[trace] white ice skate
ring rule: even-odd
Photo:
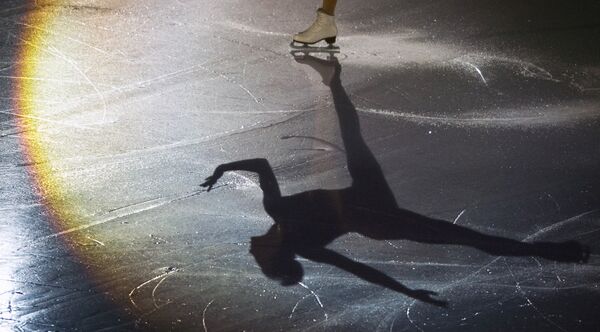
[[[337,27],[335,21],[335,17],[326,13],[321,9],[317,9],[317,17],[313,24],[306,30],[298,34],[294,35],[291,47],[296,48],[307,47],[307,45],[312,45],[324,40],[328,43],[331,49],[336,40],[337,32]],[[296,45],[295,43],[301,44],[301,46]]]

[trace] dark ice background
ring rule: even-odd
[[[0,325],[15,330],[188,330],[527,331],[597,331],[600,306],[598,260],[600,220],[600,46],[600,1],[339,1],[341,83],[358,112],[362,136],[376,158],[399,207],[487,234],[532,242],[575,240],[593,249],[587,264],[561,263],[534,257],[494,257],[470,247],[426,244],[401,240],[379,241],[351,233],[336,240],[329,248],[355,261],[377,269],[410,288],[438,292],[435,298],[449,302],[444,309],[377,285],[324,263],[298,258],[304,270],[303,282],[288,287],[266,277],[249,250],[251,238],[265,234],[273,222],[262,207],[262,193],[254,173],[227,173],[209,194],[199,186],[219,164],[252,158],[267,158],[285,196],[317,189],[339,189],[351,185],[340,130],[330,91],[314,69],[296,62],[289,53],[289,35],[306,27],[313,18],[317,2],[240,0],[232,1],[67,1],[58,6],[65,21],[56,26],[57,34],[82,42],[62,51],[73,61],[64,65],[64,77],[78,77],[83,67],[89,81],[80,85],[58,84],[42,98],[59,98],[54,118],[95,128],[89,131],[49,124],[41,128],[59,158],[54,169],[68,184],[69,194],[78,198],[85,227],[57,235],[28,178],[13,102],[18,48],[25,15],[30,10],[50,10],[51,6],[10,0],[0,5],[0,154],[0,236]],[[81,231],[91,241],[67,245],[60,239]]]

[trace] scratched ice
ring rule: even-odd
[[[600,56],[598,52],[600,9],[597,1],[563,2],[432,1],[344,0],[338,6],[339,66],[320,57],[296,59],[289,54],[289,35],[306,27],[314,17],[315,3],[267,0],[196,1],[54,0],[40,1],[6,0],[0,8],[0,280],[0,327],[15,330],[103,330],[285,331],[304,330],[407,331],[596,331],[599,320],[600,160]],[[224,174],[216,173],[211,191],[201,185],[223,164]]]

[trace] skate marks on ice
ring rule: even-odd
[[[309,55],[301,58],[299,62],[316,70],[324,79],[324,83],[330,87],[345,149],[347,166],[352,180],[351,187],[334,190],[319,189],[302,192],[288,196],[283,195],[271,166],[267,160],[262,158],[241,160],[219,165],[203,184],[209,192],[222,176],[229,171],[257,173],[263,196],[263,207],[275,223],[265,235],[252,237],[250,244],[250,251],[264,275],[287,286],[300,284],[304,277],[304,270],[297,258],[301,257],[319,264],[331,265],[367,282],[436,306],[447,306],[446,300],[437,297],[437,293],[429,290],[409,288],[383,272],[327,248],[330,243],[347,234],[354,233],[379,241],[404,239],[428,244],[461,245],[475,248],[494,256],[508,256],[539,257],[559,262],[586,262],[589,258],[589,248],[569,238],[562,242],[539,241],[535,242],[521,241],[481,233],[448,221],[430,218],[399,207],[378,162],[362,138],[357,111],[341,83],[341,66],[337,60],[322,60]],[[326,72],[332,69],[334,73],[329,82],[325,78],[331,77]]]
[[[593,102],[585,103],[579,103],[575,102],[571,105],[542,106],[474,112],[457,116],[449,116],[444,114],[432,115],[427,115],[392,109],[358,108],[359,112],[383,117],[395,120],[409,121],[423,125],[465,127],[521,128],[524,129],[532,127],[552,127],[572,124],[576,122],[580,122],[597,119],[600,115],[597,110],[598,104]]]
[[[492,298],[498,298],[496,305],[505,315],[511,313],[519,316],[528,311],[553,330],[567,331],[574,326],[578,326],[578,330],[584,330],[591,323],[555,313],[563,310],[564,302],[573,296],[591,297],[595,295],[587,295],[590,289],[598,288],[599,280],[595,276],[600,263],[599,254],[591,254],[588,264],[575,267],[567,265],[550,264],[544,263],[534,257],[524,260],[510,260],[504,257],[497,257],[478,269],[457,280],[442,286],[438,291],[447,294],[460,294],[466,291],[473,292],[473,284],[478,286],[471,296],[471,301],[478,297],[483,306],[459,305],[453,306],[444,314],[445,318],[442,324],[429,322],[429,317],[435,314],[432,309],[418,304],[416,300],[411,301],[404,313],[397,313],[391,323],[390,331],[394,330],[395,323],[403,317],[415,328],[421,332],[433,328],[455,330],[457,326],[464,330],[470,330],[494,322],[497,311],[488,306]],[[550,238],[562,238],[567,236],[592,243],[600,230],[600,211],[596,209],[581,213],[538,230],[523,239],[528,242]],[[584,317],[595,309],[582,309],[580,313]],[[557,292],[563,292],[564,296],[558,299],[551,296]],[[540,327],[532,322],[531,328]],[[499,328],[505,324],[495,323]],[[519,305],[510,307],[512,302]],[[526,330],[526,325],[519,328]],[[515,289],[511,294],[510,288]]]
[[[241,31],[247,33],[255,34],[260,35],[265,35],[281,37],[289,37],[289,34],[279,31],[269,31],[258,28],[239,22],[232,21],[230,20],[221,22],[217,22],[213,23],[222,27]]]
[[[416,31],[407,31],[403,33],[370,35],[362,34],[343,34],[338,37],[338,44],[349,50],[350,57],[346,63],[353,65],[366,65],[378,67],[388,67],[411,63],[427,63],[443,60],[454,57],[460,54],[458,50],[448,46],[432,45],[411,41],[421,35]],[[281,51],[281,47],[289,42],[293,35],[291,31],[287,33],[267,30],[239,22],[231,21],[216,23],[224,28],[229,29],[258,37],[271,36],[278,39],[274,51]],[[288,42],[284,42],[284,37]]]
[[[424,42],[419,40],[421,32],[410,30],[394,34],[345,34],[340,36],[335,49],[329,49],[325,44],[313,46],[293,46],[291,54],[295,56],[315,55],[321,57],[336,55],[346,66],[357,66],[363,69],[370,68],[393,73],[395,81],[388,84],[379,84],[388,93],[404,94],[414,101],[410,107],[397,108],[400,103],[383,107],[377,103],[367,103],[358,105],[359,112],[429,125],[446,125],[460,127],[501,127],[521,128],[557,126],[600,118],[600,75],[592,68],[576,67],[566,64],[545,64],[541,59],[539,64],[534,60],[492,53],[466,51],[454,45],[437,42]],[[243,33],[261,36],[272,35],[278,42],[272,51],[281,54],[282,38],[292,35],[279,34],[235,22],[224,22],[223,26]],[[410,82],[417,79],[419,74],[429,77],[429,86],[395,86],[395,83]],[[427,102],[439,101],[435,107],[428,107]],[[457,99],[469,101],[456,104]]]
[[[340,45],[349,52],[345,63],[349,65],[356,65],[380,68],[387,68],[418,63],[429,63],[442,61],[461,55],[460,51],[450,46],[435,44],[426,44],[410,40],[420,35],[415,31],[398,34],[382,34],[374,35],[352,34],[345,34],[338,37],[337,49]],[[285,54],[283,47],[288,44],[293,34],[269,31],[238,22],[226,21],[218,24],[224,28],[242,32],[256,38],[267,36],[276,37],[276,42],[271,51],[280,54]],[[307,48],[322,49],[318,45]],[[245,43],[251,43],[247,39]],[[297,46],[298,50],[303,46]]]
[[[389,118],[429,125],[443,125],[459,127],[479,127],[518,128],[566,126],[600,118],[600,93],[594,90],[594,86],[600,85],[600,76],[591,69],[587,70],[583,69],[573,74],[569,68],[547,68],[531,62],[508,57],[491,56],[483,54],[468,54],[446,60],[427,64],[407,65],[395,69],[378,77],[378,84],[386,87],[381,89],[365,85],[354,89],[356,94],[364,100],[359,106],[359,111]],[[416,86],[411,84],[416,81],[422,83]]]
[[[135,308],[141,311],[144,311],[141,306],[141,304],[136,301],[137,294],[141,292],[144,288],[148,288],[150,292],[151,306],[152,308],[144,314],[144,316],[150,314],[164,306],[170,304],[171,300],[167,299],[162,301],[158,299],[156,294],[158,289],[165,281],[168,278],[179,271],[176,267],[166,267],[165,268],[159,269],[157,273],[161,273],[141,283],[135,287],[129,292],[128,296],[131,303]],[[150,288],[153,284],[154,287]]]
[[[346,50],[347,56],[344,60],[345,65],[356,65],[382,69],[419,65],[430,65],[434,64],[445,65],[461,64],[455,68],[468,73],[475,72],[484,84],[488,83],[480,66],[488,67],[495,64],[500,66],[513,67],[524,76],[548,79],[558,81],[548,70],[528,60],[482,52],[475,53],[464,50],[454,45],[440,42],[424,42],[418,40],[425,35],[417,30],[404,29],[403,31],[395,33],[379,33],[375,34],[345,33],[338,36],[338,42],[332,50],[339,53],[340,44]],[[241,23],[232,21],[226,21],[218,24],[225,28],[259,36],[273,36],[277,37],[276,51],[280,51],[282,38],[289,40],[293,33],[284,33],[265,30]],[[317,51],[326,51],[327,47],[319,47],[326,44],[322,42],[314,46],[304,46],[291,42],[292,48],[300,50],[308,48]],[[581,89],[588,91],[598,91],[600,85],[589,87],[584,83]]]

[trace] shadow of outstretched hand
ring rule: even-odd
[[[205,179],[205,182],[204,182],[199,186],[207,188],[207,192],[210,191],[220,178],[223,176],[224,172],[221,165],[214,170],[213,174]]]

